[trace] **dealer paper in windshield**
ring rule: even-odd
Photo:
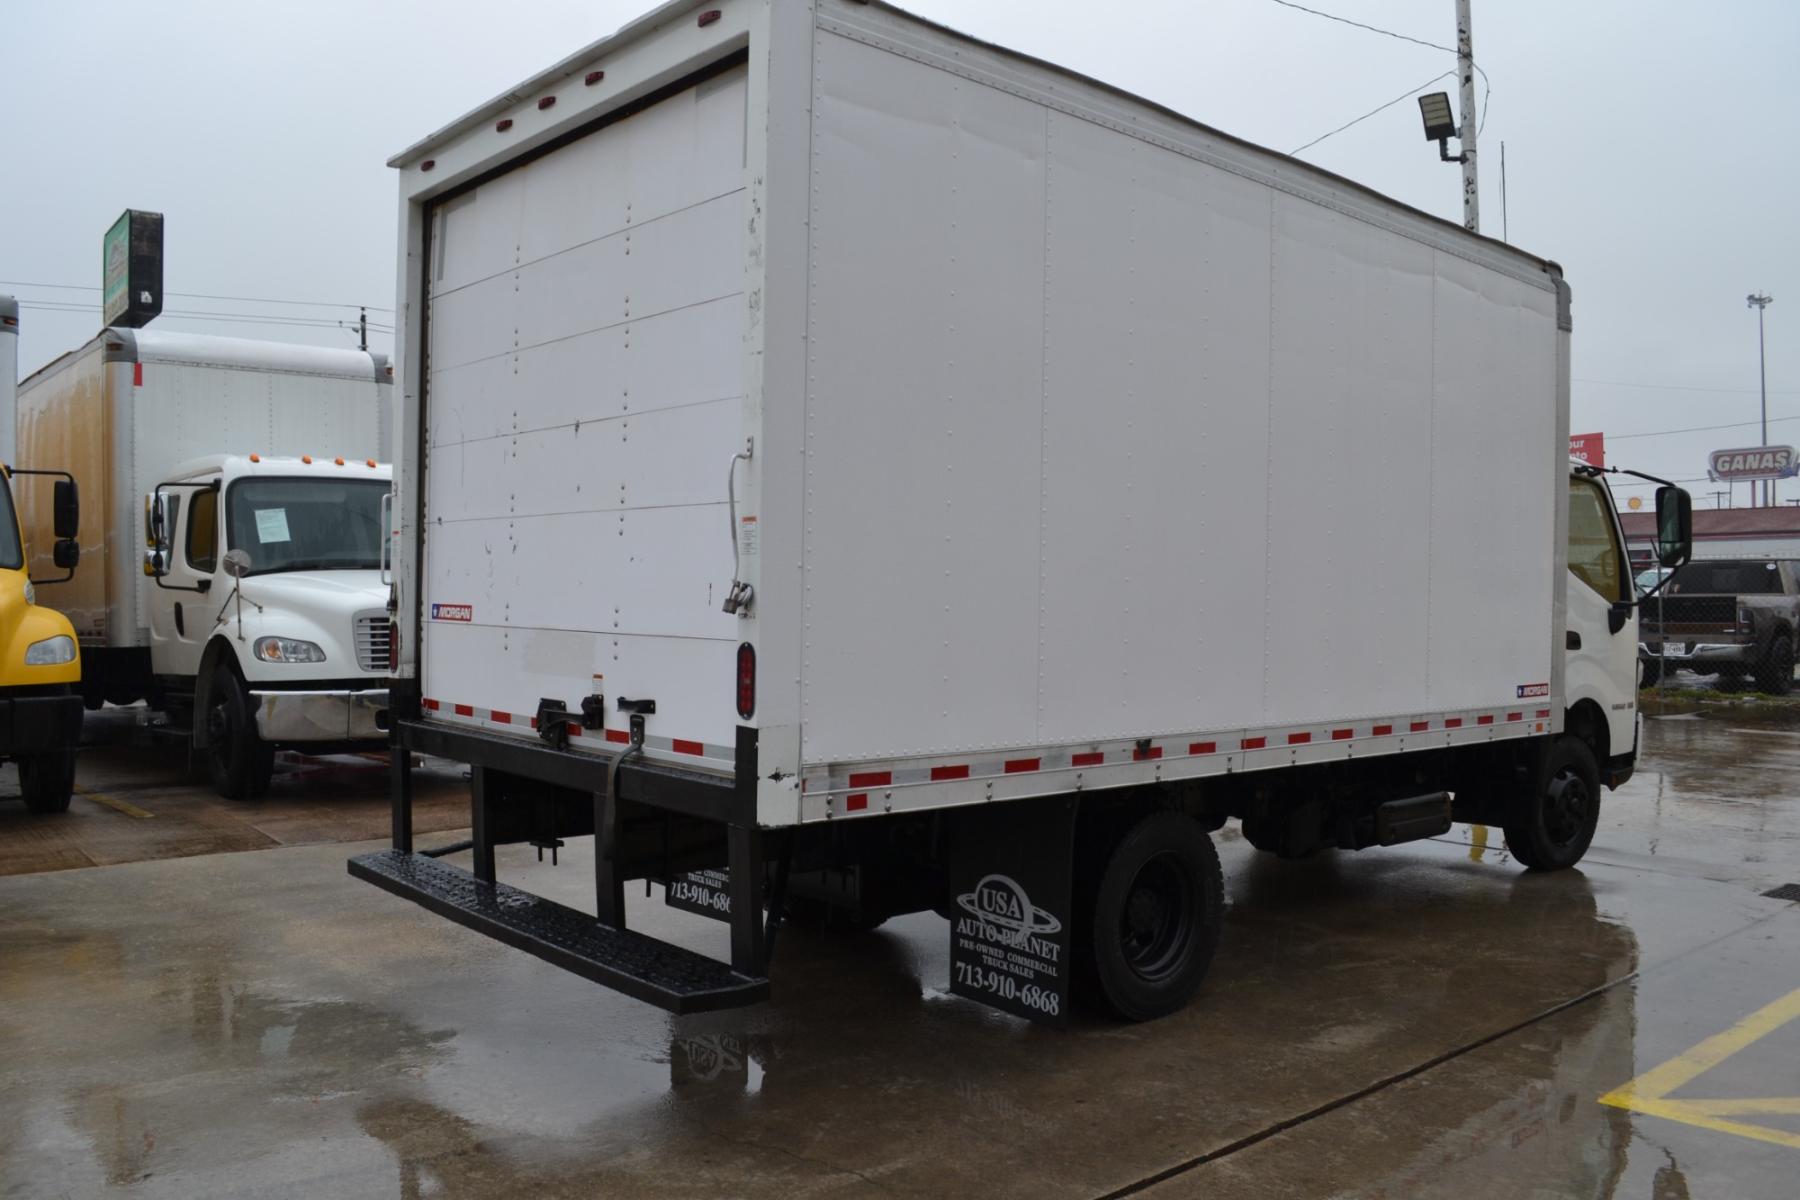
[[[289,542],[291,538],[285,508],[255,509],[255,516],[258,540],[265,545]]]

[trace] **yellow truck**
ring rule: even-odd
[[[55,475],[53,504],[54,565],[70,577],[78,559],[79,502],[74,480],[62,473],[14,468],[14,392],[17,376],[18,305],[11,297],[0,297],[0,462],[5,464],[0,473],[0,760],[17,762],[23,800],[33,813],[66,812],[72,795],[76,752],[84,711],[79,692],[81,665],[75,633],[66,616],[36,603],[35,588],[27,573],[28,556],[13,493],[15,477]]]

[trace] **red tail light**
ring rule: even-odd
[[[738,716],[743,719],[749,719],[755,711],[755,649],[749,642],[739,644],[737,658],[737,680],[736,687]]]

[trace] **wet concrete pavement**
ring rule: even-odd
[[[934,916],[905,918],[857,940],[784,931],[769,1006],[679,1019],[604,991],[345,876],[346,845],[314,845],[0,878],[0,1195],[269,1196],[949,1196],[1451,1196],[1792,1197],[1800,1161],[1800,1024],[1780,1005],[1800,988],[1800,906],[1758,894],[1800,876],[1800,731],[1715,718],[1650,721],[1640,775],[1608,800],[1595,850],[1579,872],[1527,877],[1508,859],[1497,832],[1286,864],[1223,838],[1231,912],[1209,984],[1188,1011],[1146,1026],[1087,1023],[1053,1034],[949,996],[946,927]],[[577,842],[555,870],[523,846],[501,851],[503,879],[590,909],[588,845]],[[710,953],[724,953],[724,927],[633,896],[633,924]]]

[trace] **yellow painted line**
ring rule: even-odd
[[[1679,1055],[1599,1098],[1602,1104],[1669,1119],[1712,1130],[1800,1149],[1800,1134],[1723,1118],[1738,1116],[1771,1115],[1800,1115],[1800,1097],[1767,1097],[1672,1099],[1670,1094],[1800,1016],[1800,989],[1795,990]]]
[[[1488,826],[1480,824],[1472,826],[1471,841],[1469,855],[1472,862],[1480,863],[1483,859],[1484,854],[1488,841]]]
[[[157,815],[138,807],[126,801],[97,792],[78,789],[79,794],[126,816],[138,819],[150,819]]]

